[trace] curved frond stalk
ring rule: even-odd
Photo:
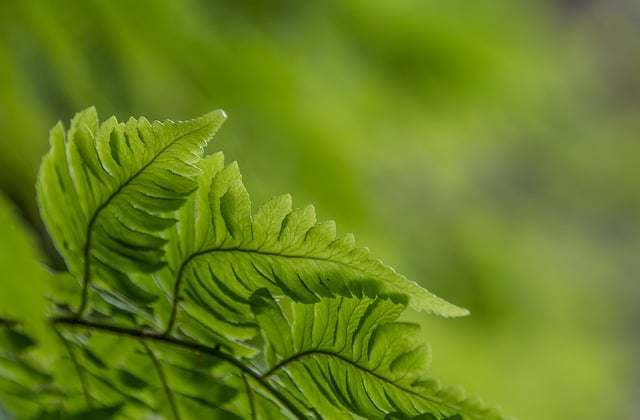
[[[100,124],[94,107],[76,114],[67,133],[59,122],[50,133],[51,149],[43,159],[37,183],[38,202],[42,217],[55,245],[63,257],[70,273],[83,282],[83,292],[77,310],[79,316],[86,308],[89,290],[96,279],[137,301],[152,301],[156,297],[130,280],[128,274],[138,272],[152,272],[162,267],[165,242],[160,233],[175,223],[171,215],[197,187],[198,164],[204,147],[225,119],[223,111],[215,111],[197,119],[184,122],[150,122],[143,118],[129,120],[125,123],[119,123],[113,117]]]

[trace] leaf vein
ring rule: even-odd
[[[130,177],[121,184],[101,205],[97,207],[90,219],[87,227],[85,245],[83,250],[84,262],[84,275],[82,289],[81,299],[79,308],[74,315],[78,318],[81,317],[87,305],[89,288],[91,283],[90,256],[94,225],[102,212],[112,201],[116,197],[151,165],[170,147],[180,140],[199,130],[194,129],[178,137],[166,145],[157,153],[144,165]],[[128,144],[128,137],[125,132],[125,136]]]

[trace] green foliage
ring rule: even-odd
[[[360,0],[305,2],[131,0],[45,1],[4,0],[0,2],[0,190],[16,208],[14,221],[27,220],[48,264],[62,268],[42,228],[33,188],[42,156],[48,151],[46,131],[57,122],[94,103],[104,116],[146,115],[149,119],[184,118],[203,114],[219,103],[232,116],[211,146],[242,164],[243,180],[255,204],[289,191],[297,204],[314,203],[319,219],[334,219],[342,232],[349,231],[406,276],[472,311],[473,316],[454,321],[415,314],[410,320],[424,325],[421,335],[433,345],[433,374],[499,403],[524,420],[635,418],[637,403],[633,394],[640,372],[633,372],[640,344],[637,336],[640,264],[640,196],[636,182],[640,141],[639,1],[400,1]],[[1,278],[36,281],[30,265],[16,255],[15,235],[0,236]],[[80,295],[75,291],[67,301],[77,306]]]
[[[0,195],[0,239],[0,267],[2,267],[2,275],[0,299],[0,319],[8,320],[15,318],[32,320],[25,326],[31,330],[35,329],[41,333],[44,326],[44,315],[48,304],[44,298],[49,288],[49,278],[39,265],[40,256],[35,251],[30,239],[24,232],[23,228],[14,214],[14,210],[4,196]],[[19,334],[10,333],[1,342],[5,339],[21,348],[26,347],[31,343],[29,339]]]
[[[42,217],[58,249],[64,258],[70,274],[84,280],[83,291],[88,291],[94,276],[139,300],[147,298],[127,277],[128,272],[154,272],[162,266],[163,247],[166,241],[159,234],[176,222],[169,215],[183,204],[185,199],[197,186],[196,177],[199,171],[196,165],[209,139],[225,118],[222,112],[208,114],[200,119],[184,123],[150,123],[145,119],[131,119],[125,124],[118,124],[114,117],[99,125],[96,109],[90,108],[75,117],[66,136],[61,122],[54,127],[50,135],[51,149],[42,162],[37,191]],[[88,298],[83,294],[78,313],[82,313]]]
[[[317,223],[312,206],[293,210],[289,196],[275,197],[253,213],[236,164],[225,165],[221,152],[202,159],[202,150],[225,118],[220,110],[188,122],[149,122],[143,118],[120,124],[113,117],[100,124],[94,108],[76,114],[67,133],[60,123],[51,132],[51,149],[42,162],[37,188],[42,217],[68,269],[56,276],[43,274],[48,286],[34,290],[31,282],[12,283],[15,297],[30,295],[36,300],[25,310],[9,301],[3,303],[18,310],[0,314],[0,398],[12,417],[42,419],[73,418],[140,418],[156,415],[166,418],[354,418],[445,418],[486,419],[501,418],[501,414],[455,388],[442,388],[428,372],[430,353],[418,336],[419,326],[397,320],[407,307],[443,316],[463,316],[467,312],[440,299],[371,257],[366,249],[355,247],[352,236],[336,237],[334,223]],[[43,296],[52,302],[48,311]]]

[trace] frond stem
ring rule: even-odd
[[[169,387],[166,376],[163,369],[162,365],[145,340],[141,340],[147,354],[151,360],[157,372],[168,400],[175,420],[180,420],[181,418],[179,413],[177,404],[173,393]]]
[[[85,373],[77,359],[73,350],[68,341],[64,337],[61,332],[57,329],[54,321],[53,329],[55,333],[61,341],[67,352],[68,353],[80,382],[83,393],[88,407],[92,407],[92,402]]]
[[[208,354],[231,364],[241,372],[251,377],[272,395],[298,419],[306,419],[307,417],[302,411],[287,398],[261,374],[230,355],[225,353],[214,347],[207,346],[199,343],[186,341],[175,337],[165,335],[153,330],[137,330],[113,325],[96,323],[75,317],[55,317],[50,320],[56,325],[60,324],[76,327],[83,327],[141,339],[145,339],[175,345],[184,348],[203,353]]]
[[[246,377],[244,371],[241,375],[246,391],[248,398],[251,416],[251,420],[256,420],[257,416],[254,399],[253,397],[253,393]]]

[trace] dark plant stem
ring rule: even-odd
[[[142,339],[165,343],[211,355],[232,365],[244,374],[250,377],[277,399],[296,418],[305,420],[308,416],[303,412],[257,371],[245,365],[240,361],[216,348],[193,342],[187,341],[164,334],[156,331],[148,330],[137,330],[113,325],[96,323],[75,317],[55,317],[50,320],[55,325],[65,325],[73,327],[81,327]]]
[[[253,393],[247,379],[246,375],[243,372],[241,375],[246,391],[248,398],[250,409],[251,416],[252,420],[253,420],[257,419],[257,415],[255,407],[255,401],[254,403]]]
[[[92,407],[92,401],[84,371],[81,366],[76,357],[73,349],[69,343],[55,325],[55,322],[53,328],[55,333],[61,341],[67,352],[79,378],[85,399],[88,407]]]
[[[179,420],[181,419],[175,399],[174,395],[169,386],[162,366],[160,362],[155,355],[152,350],[144,340],[141,340],[147,354],[151,360],[157,372],[162,385],[165,392],[175,420]]]

